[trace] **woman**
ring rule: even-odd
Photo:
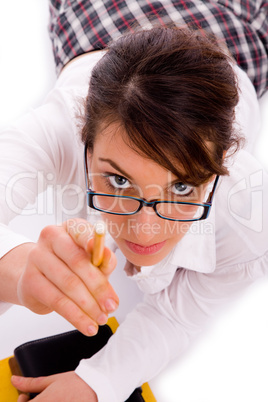
[[[111,235],[127,259],[126,272],[145,293],[144,301],[129,315],[106,347],[90,360],[81,362],[76,371],[38,380],[15,379],[14,383],[19,389],[42,393],[35,400],[124,401],[137,385],[153,377],[175,356],[181,353],[214,312],[217,306],[267,271],[267,215],[261,213],[262,226],[261,230],[251,218],[245,219],[251,199],[251,186],[263,188],[263,203],[267,198],[267,178],[256,161],[245,151],[234,152],[240,142],[235,129],[234,114],[238,101],[237,78],[243,95],[239,110],[243,117],[249,101],[256,105],[250,81],[217,44],[203,32],[181,29],[158,27],[123,36],[103,52],[91,53],[73,61],[61,73],[57,85],[44,106],[22,121],[19,128],[6,134],[5,154],[12,155],[15,173],[21,171],[26,159],[30,160],[26,168],[34,172],[41,167],[47,183],[82,185],[82,145],[78,137],[73,147],[76,132],[74,98],[86,95],[89,68],[98,61],[92,73],[86,104],[86,115],[81,136],[85,145],[85,164],[87,168],[88,201],[92,209],[101,211]],[[115,266],[114,254],[107,248],[100,269],[89,263],[93,243],[89,239],[91,229],[86,221],[69,219],[60,227],[49,227],[44,229],[37,244],[24,243],[13,235],[5,247],[10,250],[2,259],[1,274],[5,285],[1,293],[2,300],[23,304],[41,314],[55,309],[86,334],[93,335],[118,305],[118,298],[108,281],[109,275]],[[20,208],[36,194],[29,176],[21,179],[12,193]],[[76,20],[87,12],[80,3],[73,3],[73,10],[56,1],[54,5],[62,18],[76,11]],[[76,212],[82,217],[82,205],[75,211],[70,206],[80,195],[70,191],[65,208],[66,215]],[[259,78],[253,80],[260,94],[266,86]],[[27,141],[27,146],[13,143],[20,129],[20,142]],[[9,270],[10,262],[18,269]],[[7,206],[3,213],[6,222]],[[2,237],[7,239],[7,230]]]

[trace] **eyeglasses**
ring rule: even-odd
[[[205,203],[183,202],[161,200],[149,201],[138,197],[110,194],[96,192],[89,188],[90,186],[90,182],[88,177],[87,154],[87,146],[85,146],[84,155],[85,178],[87,185],[87,203],[89,207],[99,211],[115,215],[133,215],[139,212],[144,207],[153,208],[158,217],[173,221],[189,222],[207,219],[209,215],[215,191],[220,177],[217,175],[210,193],[206,202]]]

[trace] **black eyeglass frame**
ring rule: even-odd
[[[90,182],[88,176],[87,153],[87,145],[85,145],[84,152],[84,164],[85,178],[87,189],[86,188],[87,200],[87,204],[90,208],[106,213],[114,215],[123,215],[128,216],[133,215],[139,212],[144,206],[153,208],[157,216],[161,217],[160,218],[172,221],[185,222],[190,222],[204,220],[208,218],[212,205],[212,203],[217,185],[219,180],[219,175],[216,176],[212,189],[208,196],[207,201],[204,203],[180,202],[174,201],[159,201],[161,200],[149,201],[138,197],[100,193],[96,192],[89,188]],[[185,205],[190,205],[199,206],[204,208],[204,211],[200,218],[184,219],[178,219],[168,218],[162,215],[157,211],[156,206],[164,203],[170,204]],[[104,210],[95,206],[93,200],[94,196],[105,196],[115,198],[122,198],[134,200],[138,201],[140,203],[138,208],[133,212],[125,213],[121,213]]]

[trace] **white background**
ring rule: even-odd
[[[228,306],[213,325],[180,360],[173,363],[159,376],[150,382],[158,402],[267,402],[268,398],[267,376],[268,372],[268,280],[256,284],[234,303]],[[0,0],[0,126],[12,121],[32,107],[38,107],[56,80],[53,58],[47,31],[48,17],[48,0]],[[0,317],[0,359],[12,354],[14,348],[23,342],[40,337],[71,329],[70,325],[54,313],[47,316],[38,316],[21,307],[16,306]],[[263,122],[255,153],[268,169],[268,93],[261,101]],[[53,217],[39,216],[31,220],[20,218],[11,223],[13,228],[35,239],[42,226],[53,221]],[[130,299],[138,297],[133,288]],[[126,302],[129,295],[125,295]]]

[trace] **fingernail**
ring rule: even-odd
[[[99,325],[103,325],[107,323],[108,319],[107,315],[103,313],[103,314],[100,315],[97,321]]]
[[[95,326],[94,325],[90,325],[88,328],[88,331],[89,335],[96,335],[98,331],[98,328]]]
[[[116,302],[112,299],[107,299],[105,303],[105,307],[107,311],[108,312],[112,312],[117,309],[118,306]]]

